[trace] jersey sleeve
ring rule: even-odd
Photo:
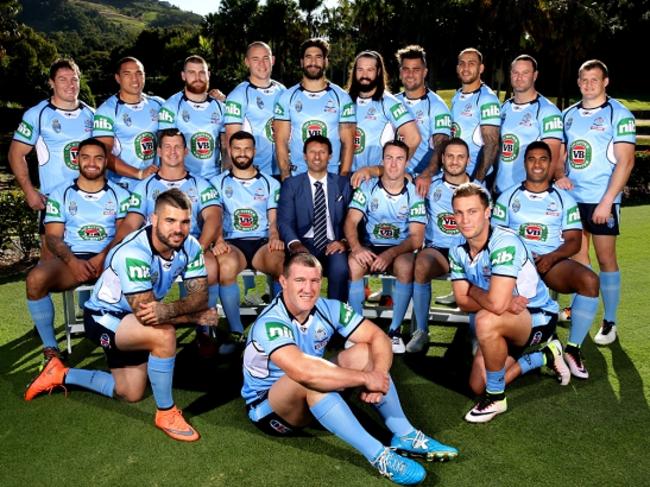
[[[190,279],[207,277],[207,272],[205,264],[203,251],[198,241],[193,236],[188,236],[184,244],[185,251],[189,257],[188,263],[185,269],[182,273],[182,278],[184,281]]]
[[[350,203],[348,208],[360,210],[365,216],[369,197],[369,186],[366,182],[356,188],[354,192]]]
[[[636,127],[635,118],[629,110],[620,104],[617,104],[613,119],[614,133],[613,142],[615,143],[622,142],[636,144]]]
[[[129,244],[118,249],[113,256],[111,260],[110,266],[119,279],[123,295],[135,294],[150,291],[153,289],[151,278],[151,256],[141,248]]]
[[[28,145],[34,146],[40,134],[39,117],[43,108],[40,104],[31,108],[25,112],[21,121],[13,136],[13,140],[21,142]]]
[[[227,97],[225,105],[225,115],[224,124],[243,124],[246,104],[246,87],[242,85],[238,85]]]
[[[575,230],[582,230],[582,224],[579,209],[576,201],[568,192],[562,191],[561,195],[562,197],[564,208],[563,207],[562,231]]]
[[[396,98],[391,96],[385,96],[383,100],[384,110],[388,117],[391,124],[396,131],[400,127],[408,122],[415,121],[411,113],[403,103]]]
[[[253,333],[252,340],[256,342],[263,350],[268,357],[276,350],[287,345],[297,345],[291,326],[275,316],[269,316],[268,318],[264,317],[253,325]]]
[[[125,189],[118,185],[114,185],[113,188],[118,199],[118,211],[115,219],[121,219],[125,218],[129,210],[131,202],[131,193]]]
[[[339,123],[356,123],[356,105],[352,100],[348,93],[344,92],[343,90],[339,90],[338,95],[340,99],[341,106],[340,110]]]
[[[430,124],[430,131],[432,135],[441,134],[451,137],[452,119],[451,114],[446,104],[442,99],[435,98],[430,94],[430,112],[429,116]]]
[[[408,186],[410,204],[409,213],[409,223],[420,223],[426,225],[427,221],[426,206],[423,198],[417,193],[415,185],[409,183]]]
[[[46,206],[44,223],[65,223],[66,219],[64,213],[65,207],[63,199],[64,192],[56,189],[48,195]]]
[[[269,196],[268,201],[267,210],[277,209],[280,195],[280,183],[274,178],[268,176],[269,186]]]
[[[290,89],[283,92],[278,98],[275,104],[273,117],[275,120],[286,121],[290,121],[290,102],[291,96],[295,91],[294,89]]]
[[[215,187],[206,180],[201,178],[197,178],[197,186],[200,194],[199,201],[199,212],[208,207],[213,206],[222,206],[222,202],[221,197],[219,193]]]
[[[538,117],[538,121],[540,128],[540,139],[545,139],[550,138],[562,140],[563,136],[563,126],[561,114],[558,108],[549,102],[547,102],[542,106]]]
[[[511,238],[501,238],[496,240],[494,247],[490,248],[490,255],[491,275],[496,276],[494,275],[516,278],[526,259],[526,252],[522,243],[514,236]]]
[[[168,100],[164,102],[159,111],[158,118],[158,126],[159,130],[162,130],[176,127],[176,97],[172,96]]]
[[[467,280],[467,278],[460,254],[460,246],[451,247],[448,257],[450,273],[450,278],[452,281],[457,280]]]
[[[491,221],[492,225],[496,225],[508,227],[509,223],[508,206],[508,200],[511,192],[507,192],[501,194],[495,203],[492,212],[492,216]]]
[[[358,327],[363,322],[364,317],[356,313],[349,304],[337,300],[329,299],[325,299],[326,307],[331,323],[333,323],[337,332],[345,338],[348,338]]]
[[[147,189],[147,183],[150,178],[141,181],[136,185],[131,194],[129,200],[129,206],[127,212],[130,213],[136,213],[142,215],[146,220],[147,216],[146,211],[147,201],[146,197]]]
[[[93,121],[93,137],[107,137],[114,138],[115,134],[114,126],[115,122],[114,118],[115,112],[110,98],[99,107],[95,113]]]
[[[479,97],[478,104],[479,102],[480,125],[500,127],[501,122],[500,109],[500,104],[498,98],[492,92],[486,91]]]

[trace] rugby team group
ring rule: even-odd
[[[432,278],[450,276],[453,294],[446,297],[468,314],[474,357],[468,383],[479,399],[464,419],[480,424],[507,410],[505,386],[523,373],[546,366],[561,385],[590,376],[579,349],[593,324],[601,295],[605,316],[593,341],[604,347],[617,339],[616,313],[620,297],[620,277],[616,256],[621,194],[634,164],[635,120],[631,112],[605,92],[610,78],[604,62],[588,60],[578,70],[579,102],[563,111],[535,90],[538,68],[535,58],[524,54],[511,61],[510,75],[513,97],[502,103],[481,78],[484,68],[482,53],[472,47],[459,52],[456,70],[461,84],[449,106],[428,87],[425,49],[413,44],[396,52],[403,92],[390,94],[384,60],[376,50],[356,55],[346,90],[327,80],[329,44],[317,37],[300,45],[301,81],[289,89],[270,78],[275,58],[266,42],[250,43],[243,58],[250,75],[227,96],[209,87],[210,71],[204,58],[189,55],[182,68],[183,89],[166,100],[145,94],[145,70],[138,58],[124,57],[114,68],[119,91],[95,110],[79,100],[80,70],[71,59],[58,59],[50,68],[51,97],[26,111],[10,145],[9,162],[30,208],[40,211],[41,258],[26,278],[27,306],[43,345],[44,365],[24,394],[27,401],[44,392],[71,385],[128,401],[140,401],[149,382],[156,405],[155,425],[177,441],[196,441],[200,437],[175,404],[172,392],[178,326],[194,326],[200,355],[243,353],[243,395],[249,420],[267,435],[291,435],[314,420],[360,452],[383,475],[404,486],[422,482],[427,472],[413,457],[442,461],[457,457],[458,449],[438,442],[415,427],[405,415],[390,370],[394,354],[427,351]],[[85,336],[103,348],[110,372],[67,367],[60,352],[54,330],[54,308],[50,294],[93,283],[95,288],[82,299]],[[246,267],[268,275],[270,300],[246,333],[241,320],[238,276]],[[365,431],[340,393],[346,388],[359,390],[359,400],[374,407],[393,436],[387,446]],[[373,296],[393,311],[388,333],[363,316],[368,274],[382,275],[382,291]],[[573,294],[570,308],[563,310],[571,324],[564,346],[555,333],[560,310],[548,291]],[[217,299],[229,326],[228,338],[217,344],[210,329],[218,324]],[[27,156],[34,148],[39,164],[40,188],[30,181]],[[414,327],[402,337],[403,319],[412,299]],[[250,276],[244,277],[245,299],[258,300]],[[327,344],[338,333],[345,346],[326,355]],[[176,281],[180,283],[180,299],[162,301]],[[600,271],[592,271],[588,257],[592,241]],[[322,278],[327,277],[327,299],[321,297]]]

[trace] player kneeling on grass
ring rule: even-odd
[[[420,463],[401,456],[398,452],[434,460],[444,460],[456,457],[459,452],[454,448],[444,445],[416,430],[405,416],[394,384],[389,374],[392,361],[391,342],[383,331],[373,323],[354,312],[348,305],[336,300],[320,298],[322,274],[321,264],[313,255],[302,253],[290,257],[279,280],[283,290],[260,315],[252,326],[244,355],[244,383],[242,394],[246,402],[249,417],[257,427],[268,434],[286,436],[307,425],[315,418],[327,429],[362,453],[380,472],[398,484],[409,485],[421,482],[427,475]],[[384,446],[362,427],[338,391],[350,388],[360,388],[360,400],[374,406],[393,435],[390,448]],[[323,359],[327,344],[335,333],[351,339],[356,345],[339,353],[331,362]]]
[[[172,438],[182,441],[197,441],[200,436],[184,419],[180,410],[176,408],[172,395],[172,383],[176,352],[176,325],[195,323],[216,326],[217,318],[216,309],[208,307],[207,274],[199,241],[189,235],[191,219],[191,201],[177,188],[159,194],[151,224],[130,234],[108,253],[103,271],[84,310],[84,323],[86,335],[103,348],[111,373],[94,370],[67,368],[54,356],[26,390],[25,399],[29,401],[39,394],[64,385],[76,385],[110,397],[119,396],[131,403],[143,398],[148,376],[157,408],[155,425]],[[187,297],[171,303],[161,302],[178,276],[182,278],[188,292]]]
[[[524,349],[543,343],[554,336],[557,320],[558,304],[551,299],[547,288],[536,271],[533,259],[520,237],[510,230],[500,227],[490,228],[489,195],[480,185],[467,183],[457,187],[451,200],[458,228],[466,240],[465,244],[452,248],[449,255],[449,262],[453,289],[459,308],[469,313],[474,324],[478,347],[470,375],[470,386],[476,394],[484,393],[479,401],[464,417],[469,422],[477,423],[490,421],[495,416],[506,411],[505,385],[521,374],[546,364],[556,372],[558,380],[565,386],[570,381],[570,372],[562,357],[562,348],[558,340],[551,340],[541,351],[525,355],[517,361]]]

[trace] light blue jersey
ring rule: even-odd
[[[557,313],[559,308],[556,302],[551,299],[548,289],[537,272],[531,253],[520,238],[511,230],[500,227],[493,227],[490,231],[489,239],[486,245],[473,259],[470,255],[470,250],[467,243],[450,249],[449,260],[451,280],[464,280],[484,290],[489,291],[491,276],[498,276],[508,277],[516,279],[516,283],[513,294],[529,299],[528,308],[533,312],[544,310],[550,313]]]
[[[135,186],[132,194],[128,211],[142,215],[148,224],[155,207],[155,202],[159,194],[173,188],[179,189],[188,196],[192,203],[192,211],[190,235],[198,239],[201,233],[203,222],[201,214],[205,208],[221,205],[221,199],[217,190],[206,180],[186,173],[185,177],[178,180],[167,180],[162,178],[157,174],[152,175]]]
[[[152,246],[152,226],[146,226],[126,236],[120,244],[110,250],[106,258],[104,270],[94,287],[91,297],[85,305],[89,310],[98,312],[94,320],[115,332],[121,320],[119,316],[133,312],[125,296],[152,291],[156,301],[161,301],[179,276],[184,280],[207,277],[202,248],[194,237],[188,236],[180,250],[174,252],[169,260],[162,257]]]
[[[130,193],[114,183],[109,182],[99,191],[90,193],[82,190],[78,187],[75,180],[71,183],[66,183],[55,188],[48,197],[44,223],[64,223],[64,241],[74,254],[85,253],[99,253],[111,242],[116,232],[116,221],[125,217],[129,205]]]
[[[537,98],[530,102],[522,104],[515,103],[513,98],[506,101],[501,108],[501,148],[496,177],[496,184],[497,192],[502,192],[513,185],[518,184],[526,179],[526,173],[524,163],[524,153],[529,144],[534,141],[546,139],[555,139],[562,140],[562,120],[560,110],[546,98],[538,94]]]
[[[574,184],[571,194],[580,203],[598,204],[607,190],[611,176],[617,163],[613,147],[617,143],[636,144],[636,130],[635,119],[631,112],[618,101],[608,97],[606,102],[598,108],[586,109],[579,102],[563,111],[564,141],[566,145],[568,176]],[[620,203],[621,196],[619,192],[614,203]]]
[[[317,357],[323,357],[328,343],[334,334],[338,333],[345,338],[349,337],[358,327],[363,322],[364,318],[355,313],[349,305],[336,300],[320,298],[304,323],[299,323],[286,308],[280,293],[262,312],[253,324],[249,333],[243,361],[243,370],[244,382],[241,392],[242,396],[247,404],[262,396],[279,379],[286,374],[272,361],[272,353],[282,347],[292,345],[296,346],[305,354]]]
[[[481,150],[484,144],[481,132],[481,126],[492,126],[499,127],[501,122],[500,113],[500,103],[494,92],[486,85],[482,83],[478,89],[472,92],[463,93],[461,88],[457,90],[451,102],[452,128],[452,137],[462,138],[469,145],[469,160],[467,170],[468,174],[473,175],[479,162]]]
[[[357,123],[354,141],[354,154],[352,170],[355,171],[363,167],[381,164],[383,146],[387,141],[394,140],[398,129],[406,123],[414,120],[412,115],[396,97],[388,93],[384,93],[382,99],[377,101],[370,98],[364,98],[358,97],[356,101],[356,113]]]
[[[279,97],[286,89],[284,85],[273,80],[269,86],[264,88],[256,86],[247,80],[239,84],[228,96],[226,102],[226,109],[225,124],[241,124],[241,129],[252,134],[255,138],[255,146],[256,150],[254,163],[261,172],[270,175],[279,174],[275,153],[274,136],[272,126],[274,110]]]
[[[425,203],[428,221],[425,232],[425,243],[427,247],[433,247],[450,249],[465,242],[465,239],[458,229],[452,205],[452,197],[455,190],[458,186],[451,183],[445,180],[444,173],[433,178]],[[482,186],[482,184],[476,181],[470,180],[473,182]]]
[[[383,186],[380,178],[373,178],[363,183],[355,190],[349,208],[361,211],[364,216],[368,244],[380,246],[392,246],[400,244],[409,237],[409,223],[426,224],[427,220],[424,200],[418,195],[414,185],[405,178],[403,190],[398,194],[391,194]]]
[[[58,185],[72,181],[79,176],[77,156],[79,143],[92,135],[94,110],[81,101],[75,110],[66,110],[55,107],[49,100],[44,100],[24,113],[22,120],[13,136],[13,140],[35,147],[39,166],[40,189],[46,196]]]
[[[529,249],[536,255],[548,254],[556,249],[563,243],[562,232],[572,230],[582,230],[580,215],[577,204],[569,193],[559,188],[551,187],[546,191],[539,193],[528,191],[523,184],[512,186],[499,196],[492,212],[492,224],[511,228],[522,238]]]
[[[339,135],[339,125],[343,123],[356,123],[355,106],[349,95],[337,85],[329,83],[325,90],[316,92],[308,91],[298,84],[288,89],[281,94],[275,106],[274,115],[275,120],[287,121],[291,122],[291,133],[289,142],[290,162],[293,176],[307,171],[307,166],[303,156],[303,150],[304,142],[312,135],[322,135],[328,138],[332,144],[332,154],[328,167],[328,172],[338,173],[340,164],[341,141]]]
[[[268,211],[277,208],[280,190],[280,184],[276,179],[258,171],[255,177],[248,179],[237,178],[229,171],[217,176],[210,181],[221,196],[223,211],[223,234],[225,239],[250,239],[269,238],[269,228]]]
[[[427,89],[426,93],[423,97],[414,99],[408,98],[404,92],[397,95],[397,98],[402,101],[411,113],[418,126],[421,137],[421,141],[415,153],[409,161],[407,171],[413,174],[416,168],[421,167],[421,162],[425,169],[428,164],[433,151],[432,140],[433,136],[439,134],[450,136],[451,132],[452,122],[451,114],[447,105],[441,97],[434,92]]]
[[[109,137],[114,139],[112,153],[127,164],[139,170],[156,163],[156,133],[158,129],[158,113],[164,101],[160,98],[143,94],[140,102],[134,104],[126,103],[119,99],[119,95],[114,95],[107,99],[96,111],[94,120],[93,137]],[[109,179],[131,190],[138,181],[125,176],[120,176],[109,170]]]
[[[223,103],[208,96],[204,102],[195,102],[188,99],[185,95],[184,91],[180,91],[164,102],[159,113],[159,129],[176,128],[184,134],[188,150],[185,160],[185,166],[191,174],[207,179],[216,175],[220,172],[221,150],[221,134],[224,130],[225,111]]]

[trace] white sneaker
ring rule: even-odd
[[[406,348],[402,338],[400,335],[396,335],[391,337],[390,336],[392,345],[392,350],[394,354],[404,354],[406,350]]]
[[[428,345],[429,341],[429,336],[427,331],[417,329],[413,334],[411,338],[406,346],[406,352],[411,353],[419,353]]]
[[[466,415],[464,419],[471,423],[483,423],[488,422],[494,418],[497,415],[507,411],[507,401],[504,393],[494,396],[486,393],[480,398],[478,402]]]
[[[584,362],[581,356],[581,352],[579,348],[571,347],[566,347],[564,354],[564,360],[568,365],[573,376],[585,380],[589,378],[589,373],[584,364]]]
[[[569,384],[571,377],[571,372],[563,357],[563,352],[561,342],[557,339],[553,339],[544,346],[541,351],[543,352],[546,359],[546,366],[555,372],[557,381],[563,386]]]
[[[616,340],[617,334],[617,328],[614,322],[603,320],[602,324],[598,332],[594,338],[594,342],[599,345],[604,346],[608,345],[612,343]]]
[[[455,305],[456,301],[455,296],[453,292],[452,291],[449,295],[439,296],[435,298],[435,302],[436,304],[447,305]]]

